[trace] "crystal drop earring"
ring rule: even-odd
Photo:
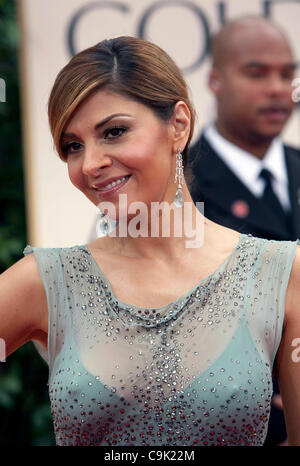
[[[97,237],[102,237],[106,236],[113,231],[116,227],[118,223],[118,222],[111,220],[108,215],[107,215],[99,209],[100,217],[96,224],[96,229]]]
[[[106,215],[102,212],[101,211],[101,216],[99,222],[99,227],[100,231],[104,237],[105,236],[108,234],[109,230],[109,222]]]
[[[174,204],[179,208],[183,206],[184,202],[184,198],[182,189],[183,181],[183,162],[182,155],[180,149],[180,148],[177,149],[176,158],[176,172],[175,176],[174,183],[178,182],[178,185],[174,200]]]

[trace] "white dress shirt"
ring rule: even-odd
[[[272,187],[286,213],[291,210],[288,185],[288,177],[284,154],[284,149],[282,141],[278,138],[274,138],[263,159],[261,160],[250,153],[238,147],[227,140],[217,131],[215,125],[211,124],[204,131],[204,135],[212,147],[223,161],[230,169],[255,197],[259,198],[263,196],[265,184],[265,180],[259,177],[260,172],[264,168],[268,169],[273,174]]]

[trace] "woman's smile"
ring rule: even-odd
[[[114,181],[107,180],[109,181],[105,184],[100,182],[98,187],[96,183],[93,187],[94,190],[99,197],[102,198],[106,199],[110,197],[113,197],[116,192],[117,192],[125,186],[131,177],[131,175],[127,175],[122,177],[116,178],[114,178]]]
[[[73,116],[65,130],[64,150],[66,154],[69,174],[72,183],[86,195],[96,206],[102,201],[111,201],[117,208],[119,201],[119,194],[124,193],[128,195],[128,207],[133,202],[138,201],[148,205],[153,201],[171,200],[175,195],[173,183],[167,183],[173,174],[175,165],[173,133],[175,132],[171,123],[164,122],[155,115],[152,110],[133,100],[106,90],[99,90],[88,98]]]

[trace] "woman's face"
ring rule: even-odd
[[[163,122],[147,107],[142,104],[117,94],[105,90],[101,90],[88,97],[77,109],[64,131],[62,142],[62,147],[66,157],[70,181],[80,190],[97,206],[104,201],[111,201],[118,212],[119,194],[127,194],[127,205],[135,201],[140,201],[149,206],[152,201],[160,202],[165,201],[172,203],[176,190],[174,182],[176,148],[180,146],[176,139],[176,130],[172,124]],[[113,179],[118,183],[112,186]]]

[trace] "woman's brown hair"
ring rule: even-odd
[[[50,95],[48,105],[48,112],[50,127],[54,142],[55,148],[61,159],[65,160],[61,145],[61,136],[65,127],[76,109],[85,99],[97,90],[104,89],[120,94],[144,104],[154,112],[161,120],[166,122],[171,118],[175,104],[180,100],[185,102],[191,112],[191,129],[189,139],[183,153],[184,168],[187,164],[188,148],[193,134],[195,115],[194,108],[189,98],[187,86],[179,69],[172,59],[158,46],[148,41],[128,36],[123,36],[103,41],[76,54],[64,68],[58,74]]]

